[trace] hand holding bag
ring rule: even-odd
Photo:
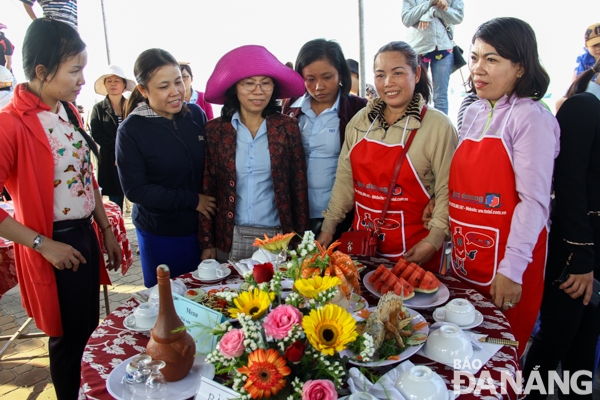
[[[377,221],[377,225],[374,231],[367,230],[349,231],[342,234],[339,240],[340,244],[337,249],[349,255],[366,256],[375,256],[379,238],[379,233],[384,222],[391,201],[391,197],[395,186],[403,163],[407,153],[417,132],[417,129],[413,129],[396,162],[392,178],[388,186],[388,190],[386,200],[384,204],[380,218]],[[421,114],[421,120],[422,122],[428,107],[424,104]]]

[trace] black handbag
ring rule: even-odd
[[[459,46],[454,43],[452,29],[448,26],[447,26],[441,18],[438,18],[444,27],[447,33],[449,38],[454,44],[452,51],[454,58],[452,73],[456,72],[458,70],[467,64],[467,63],[463,56],[464,52]]]

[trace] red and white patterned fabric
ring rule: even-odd
[[[112,399],[106,388],[106,381],[111,371],[131,356],[144,352],[149,339],[149,334],[138,333],[127,330],[123,325],[124,319],[131,314],[138,304],[137,300],[131,298],[110,314],[93,333],[86,346],[82,361],[82,377],[80,393],[80,399]],[[484,322],[472,331],[493,337],[514,340],[509,323],[503,313],[494,306],[487,298],[457,279],[449,276],[439,278],[449,288],[451,298],[467,298],[484,316]],[[485,371],[494,381],[497,394],[492,394],[488,388],[477,394],[472,393],[460,395],[460,399],[504,399],[515,400],[517,396],[509,385],[507,395],[500,395],[500,378],[502,374],[509,374],[516,381],[515,376],[520,367],[515,348],[504,346],[487,362],[475,376],[479,377]],[[449,388],[452,388],[453,369],[418,355],[414,355],[409,359],[415,364],[427,365],[441,376]],[[362,276],[381,264],[392,266],[385,258],[359,259],[367,267]],[[188,273],[181,277],[188,288],[194,288],[211,285],[202,285]],[[239,276],[234,270],[229,279],[222,281],[224,285],[242,282]],[[362,286],[362,293],[371,305],[377,305],[377,300]],[[429,322],[433,322],[432,315],[433,309],[418,310]]]

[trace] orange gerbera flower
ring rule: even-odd
[[[257,238],[255,238],[253,245],[274,253],[280,252],[288,247],[289,243],[295,234],[294,233],[290,233],[283,235],[281,233],[277,233],[274,237],[270,238],[265,234],[264,236],[264,240]]]
[[[248,364],[238,369],[239,373],[249,376],[245,383],[244,388],[250,395],[254,399],[261,399],[264,397],[268,398],[275,395],[285,387],[286,382],[285,377],[291,374],[291,370],[287,365],[285,360],[276,349],[271,349],[267,350],[259,349],[251,353],[248,358]]]

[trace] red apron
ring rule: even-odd
[[[492,137],[488,136],[480,140],[466,139],[459,144],[452,161],[449,180],[449,202],[450,226],[452,238],[452,269],[457,276],[473,285],[477,290],[489,297],[490,286],[497,272],[498,265],[504,256],[514,210],[520,200],[516,189],[515,176],[511,161],[501,135]],[[514,335],[520,343],[518,354],[522,354],[533,329],[542,300],[547,244],[547,228],[542,228],[532,255],[533,260],[528,266],[523,276],[522,293],[520,301],[515,307],[504,312],[510,322]]]
[[[374,230],[376,223],[380,216],[387,196],[387,191],[397,160],[403,149],[403,144],[387,144],[370,139],[365,135],[353,148],[350,154],[354,187],[355,209],[355,216],[353,224],[354,230]],[[428,235],[429,231],[423,227],[422,213],[430,197],[418,177],[407,155],[402,165],[380,235],[377,253],[385,258],[396,261],[407,251]],[[421,265],[424,269],[439,273],[443,252],[443,247],[433,256],[430,261]]]

